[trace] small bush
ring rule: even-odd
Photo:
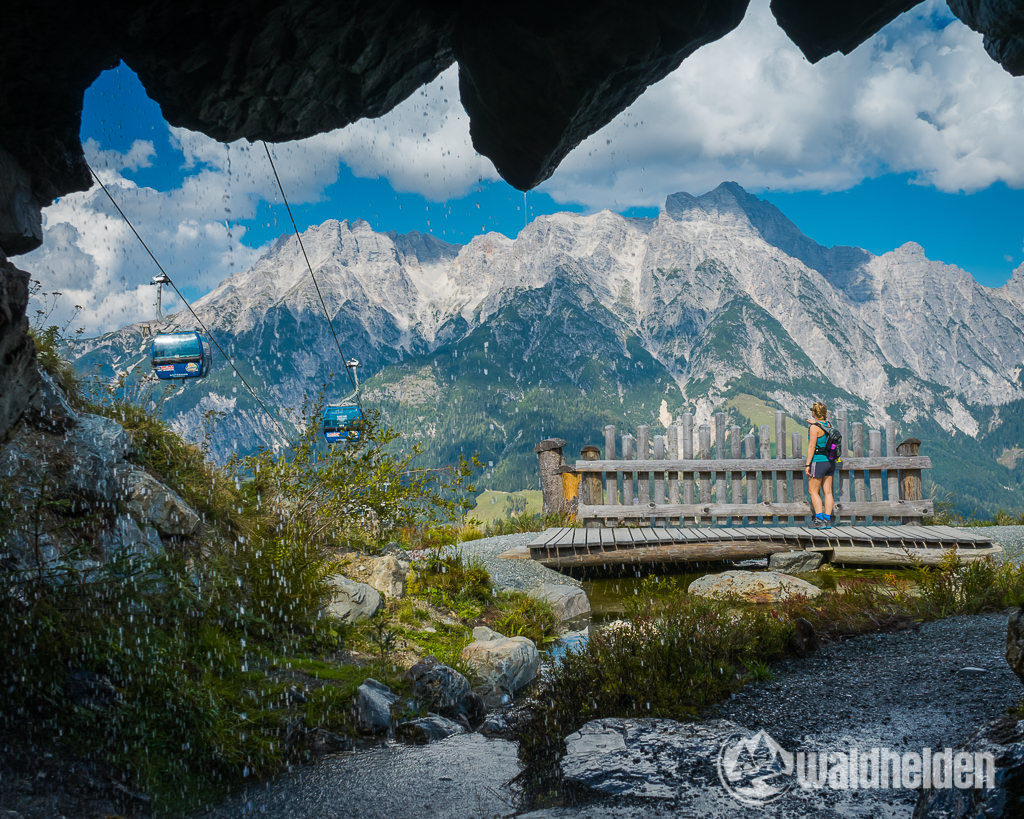
[[[556,637],[558,623],[551,604],[546,601],[536,599],[520,592],[510,591],[500,593],[495,597],[494,605],[484,612],[483,619],[485,623],[496,631],[506,636],[525,636],[539,646],[552,641]]]
[[[60,328],[56,326],[49,326],[44,328],[29,328],[29,335],[34,343],[37,361],[40,367],[55,380],[64,392],[71,406],[80,406],[82,402],[81,385],[80,380],[72,364],[64,357],[62,349],[64,342]]]
[[[424,598],[437,607],[453,612],[462,619],[471,620],[478,618],[493,596],[489,573],[478,559],[468,559],[456,554],[443,554],[436,551],[419,561],[414,562],[407,586],[410,594]]]

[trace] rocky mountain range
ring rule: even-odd
[[[344,353],[363,362],[364,401],[439,462],[477,451],[488,466],[482,485],[509,490],[536,483],[533,445],[546,435],[567,438],[571,448],[599,440],[602,425],[664,424],[687,408],[703,419],[723,407],[741,424],[751,424],[750,406],[781,407],[803,419],[809,401],[821,397],[874,424],[892,416],[903,433],[919,435],[935,461],[933,492],[952,495],[957,506],[966,512],[1024,507],[1024,466],[1018,444],[1024,421],[1024,264],[1003,288],[984,288],[967,271],[929,259],[914,242],[878,256],[854,247],[823,247],[801,233],[779,210],[729,182],[704,195],[673,194],[655,218],[629,218],[607,211],[537,217],[514,239],[492,232],[457,246],[423,234],[375,233],[365,221],[328,221],[302,235]],[[294,235],[280,238],[250,269],[232,276],[196,303],[195,309],[267,404],[292,425],[304,400],[325,386],[329,397],[342,394],[345,381],[335,344]],[[193,438],[206,434],[217,458],[281,438],[275,424],[261,412],[222,360],[205,381],[173,388],[159,399],[162,413]],[[147,322],[78,343],[73,351],[79,369],[104,373],[147,373],[146,345],[158,322]],[[178,314],[158,326],[194,329],[189,316]]]

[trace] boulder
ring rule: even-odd
[[[922,789],[913,813],[913,819],[966,819],[970,817],[1024,817],[1024,720],[1018,720],[1013,714],[1001,716],[978,731],[967,741],[964,750],[973,753],[990,753],[994,759],[995,765],[992,787],[979,788],[943,787],[931,787]]]
[[[701,791],[721,788],[716,767],[720,749],[725,741],[746,731],[735,723],[720,719],[691,723],[681,723],[664,719],[606,718],[589,722],[565,739],[566,753],[560,764],[564,778],[579,789],[615,796],[648,799],[678,799],[689,805],[699,804]]]
[[[140,528],[136,522],[128,515],[121,514],[117,516],[111,526],[99,535],[98,542],[105,556],[110,557],[125,554],[142,555],[151,554],[163,547],[158,533],[153,527]]]
[[[381,608],[382,602],[380,594],[368,584],[357,582],[341,575],[336,575],[329,578],[333,589],[333,597],[327,608],[328,614],[349,623],[356,623],[369,619]]]
[[[471,691],[469,681],[459,672],[441,663],[434,656],[428,656],[411,666],[406,675],[413,684],[413,695],[416,701],[430,710],[451,716],[455,716],[463,710],[464,701]]]
[[[164,485],[143,469],[133,468],[128,473],[125,482],[125,489],[128,509],[137,520],[156,528],[162,535],[188,537],[196,533],[200,524],[199,516],[177,493]]]
[[[716,574],[709,574],[695,580],[688,586],[688,593],[693,596],[717,599],[725,599],[738,598],[746,602],[765,603],[781,602],[800,595],[810,598],[816,597],[822,593],[819,588],[803,580],[773,571],[757,572],[737,570],[732,570]]]
[[[374,558],[371,563],[368,581],[369,585],[388,598],[398,598],[403,596],[405,592],[405,584],[411,563],[408,559],[403,560],[391,553],[382,557]]]
[[[425,744],[466,732],[465,728],[457,722],[436,714],[429,714],[425,717],[400,723],[396,726],[395,733],[397,737],[414,744]]]
[[[528,590],[527,594],[536,599],[550,603],[559,622],[570,621],[588,615],[591,610],[589,601],[584,590],[576,585],[546,583]]]
[[[1005,654],[1007,662],[1016,675],[1024,682],[1024,607],[1020,607],[1011,613],[1008,622]]]
[[[474,641],[463,649],[461,656],[474,670],[476,675],[483,683],[497,686],[511,693],[523,687],[536,676],[540,663],[538,650],[531,640],[522,636],[508,638],[486,627],[478,627],[473,631]]]
[[[357,729],[364,733],[375,734],[387,731],[391,726],[391,707],[400,699],[388,687],[371,678],[364,681],[357,690],[356,705]]]
[[[770,570],[786,573],[803,573],[817,570],[823,564],[823,555],[819,552],[811,551],[776,552],[770,556],[768,565]]]

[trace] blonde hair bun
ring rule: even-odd
[[[814,418],[820,420],[826,420],[828,411],[826,403],[818,401],[811,406],[811,411]]]

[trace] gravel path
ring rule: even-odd
[[[528,559],[510,559],[497,557],[502,553],[513,548],[525,546],[536,538],[538,533],[530,532],[521,534],[499,536],[466,542],[455,548],[464,556],[478,558],[490,573],[494,586],[499,589],[524,590],[545,583],[551,583],[567,585],[580,585],[578,580],[544,567],[535,561]]]

